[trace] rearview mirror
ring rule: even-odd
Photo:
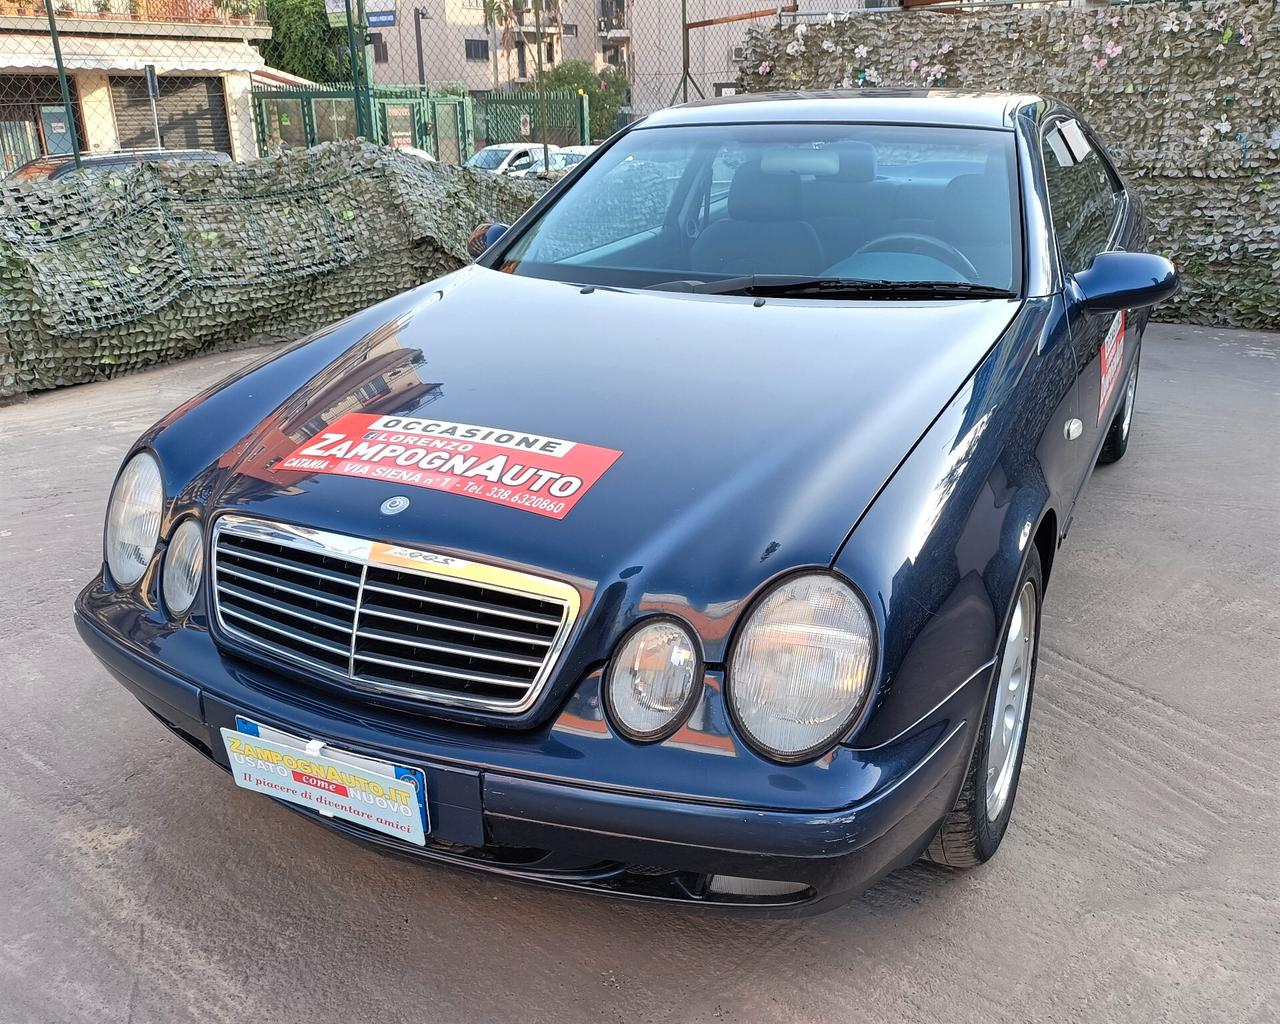
[[[1111,312],[1152,306],[1175,295],[1181,286],[1177,272],[1169,260],[1156,254],[1117,251],[1099,253],[1088,268],[1074,275],[1075,284],[1082,297],[1084,309],[1097,312]]]
[[[467,252],[474,259],[479,257],[484,251],[497,242],[508,229],[508,225],[500,223],[482,223],[470,235],[467,242]]]

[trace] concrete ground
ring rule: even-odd
[[[1124,462],[1096,473],[1057,564],[1045,611],[1043,656],[1018,807],[1003,849],[992,863],[962,876],[919,865],[894,875],[849,908],[816,919],[781,922],[704,916],[531,889],[378,856],[241,789],[156,724],[80,645],[69,618],[74,592],[97,570],[106,489],[127,446],[155,417],[256,354],[219,355],[125,379],[52,393],[0,410],[0,1023],[133,1021],[414,1022],[1104,1021],[1275,1022],[1280,1014],[1280,792],[1280,336],[1157,325],[1148,332],[1133,443]]]

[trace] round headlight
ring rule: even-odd
[[[153,456],[144,452],[131,459],[118,478],[110,499],[105,532],[105,556],[112,577],[118,585],[128,587],[138,582],[151,559],[158,541],[164,500],[163,484],[159,465]]]
[[[688,631],[675,620],[660,619],[649,621],[632,630],[618,646],[606,672],[604,695],[606,707],[615,726],[633,740],[649,742],[663,739],[675,731],[687,716],[698,696],[701,678],[701,666],[697,646]]]
[[[166,551],[162,577],[162,591],[165,605],[172,614],[181,615],[190,608],[199,589],[203,565],[203,539],[201,527],[195,519],[185,519],[175,531]]]
[[[846,584],[827,574],[809,573],[788,578],[766,593],[751,611],[731,652],[726,685],[733,717],[751,745],[767,757],[786,762],[802,761],[826,751],[850,727],[869,693],[875,658],[873,627],[862,599]]]

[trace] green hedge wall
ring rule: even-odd
[[[1230,0],[1204,3],[1151,3],[1091,8],[1056,7],[952,13],[920,11],[878,14],[851,13],[750,34],[739,80],[748,91],[908,86],[1028,91],[1053,95],[1081,113],[1108,143],[1120,167],[1144,195],[1155,247],[1171,257],[1182,272],[1185,288],[1179,299],[1160,309],[1160,318],[1215,325],[1280,330],[1280,16],[1272,0]]]
[[[152,164],[109,176],[73,176],[53,182],[0,185],[0,397],[98,378],[262,337],[309,331],[467,263],[466,238],[481,221],[512,221],[540,194],[545,184],[431,163],[407,154],[358,143],[336,143],[243,164]]]

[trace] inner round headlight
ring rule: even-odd
[[[164,500],[163,482],[159,465],[151,454],[143,452],[131,459],[118,478],[110,499],[105,532],[105,556],[112,577],[117,585],[128,587],[138,582],[151,559],[158,541]]]
[[[675,620],[657,619],[641,625],[626,636],[615,652],[606,673],[604,695],[606,707],[615,726],[633,740],[650,742],[666,738],[680,726],[696,701],[699,692],[701,665],[697,647],[690,633]]]
[[[203,565],[203,537],[201,527],[195,519],[186,519],[176,529],[166,551],[162,577],[162,591],[165,605],[172,614],[181,615],[190,608],[199,589]]]
[[[728,665],[727,692],[735,720],[753,747],[772,759],[795,763],[815,756],[830,748],[854,721],[870,691],[875,658],[874,632],[865,604],[851,587],[829,574],[811,573],[789,577],[765,594],[750,613],[733,648]]]

